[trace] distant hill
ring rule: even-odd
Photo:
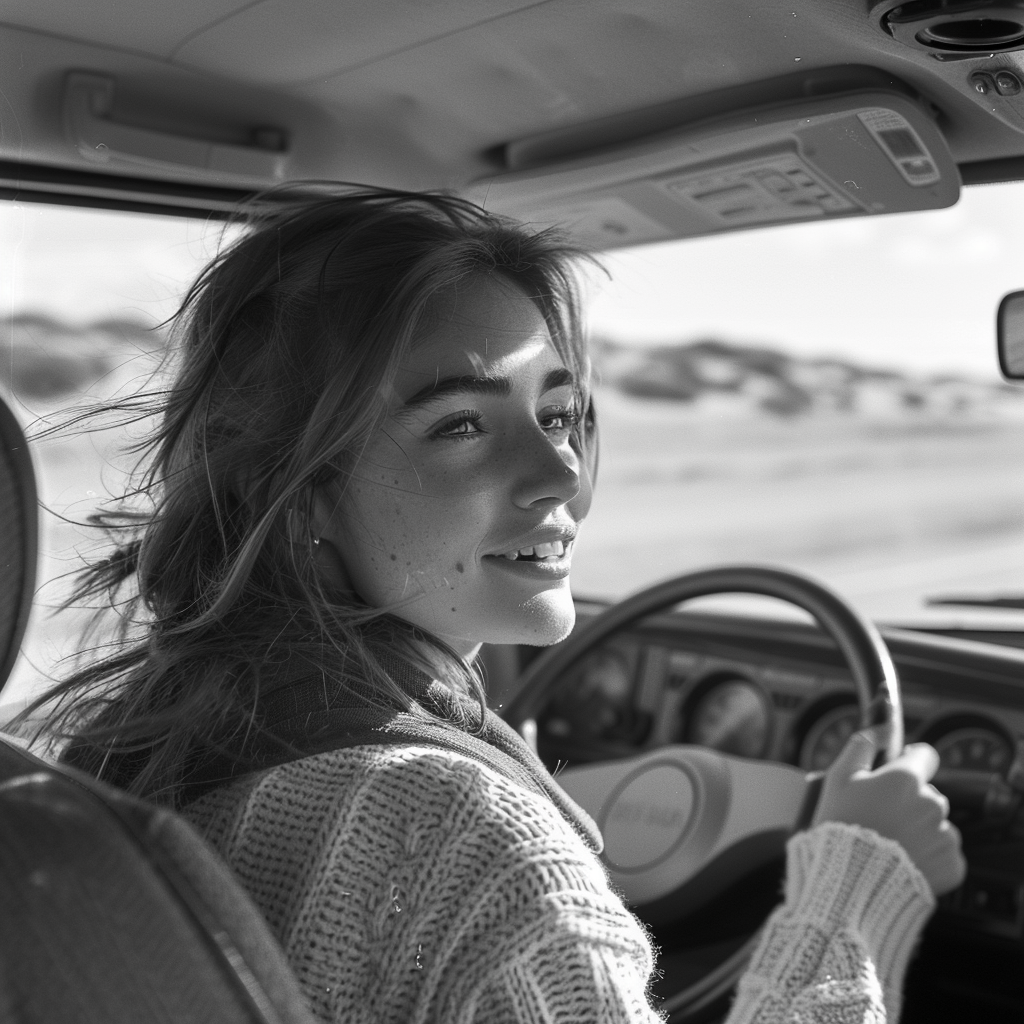
[[[16,315],[0,325],[0,384],[22,398],[50,400],[80,394],[140,355],[157,356],[165,346],[165,332],[138,321],[127,319],[104,319],[84,325],[72,325],[45,314],[25,313]]]
[[[823,411],[857,414],[897,416],[919,415],[968,416],[1007,413],[1024,416],[1024,389],[1008,384],[982,381],[963,375],[916,375],[892,369],[865,366],[837,358],[801,358],[769,347],[738,344],[717,339],[703,339],[653,347],[642,347],[607,338],[595,338],[592,351],[601,382],[637,398],[696,404],[711,404],[736,410],[790,416]]]
[[[605,337],[592,341],[595,364],[602,382],[632,397],[715,407],[736,412],[793,416],[820,411],[890,416],[936,415],[955,416],[1024,415],[1024,388],[954,375],[919,376],[891,369],[865,366],[837,358],[799,358],[773,348],[707,338],[654,347],[641,347]],[[58,401],[91,390],[109,391],[145,374],[166,348],[166,331],[133,319],[108,319],[77,326],[43,314],[22,312],[0,326],[0,385],[26,400]]]

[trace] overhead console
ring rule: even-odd
[[[560,224],[582,243],[603,249],[766,225],[943,208],[958,201],[960,174],[929,107],[896,84],[885,86],[870,84],[827,95],[787,99],[703,117],[621,142],[601,142],[601,133],[571,128],[561,140],[556,132],[510,144],[505,153],[508,171],[476,182],[470,195],[493,211],[510,214],[537,225]],[[576,140],[582,151],[568,151]]]

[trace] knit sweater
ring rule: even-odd
[[[324,1022],[487,1024],[629,1024],[661,1021],[648,996],[655,960],[648,934],[612,889],[600,860],[553,802],[461,752],[402,744],[354,746],[322,753],[244,776],[203,795],[185,811],[249,890],[282,944],[317,1017]],[[925,881],[899,845],[859,827],[829,823],[790,839],[785,900],[769,919],[729,1016],[730,1023],[895,1022],[909,953],[935,902]]]

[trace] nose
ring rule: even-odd
[[[581,492],[580,461],[569,444],[556,445],[539,429],[527,439],[520,438],[519,443],[511,446],[507,454],[514,468],[512,499],[519,508],[547,508],[567,504]]]

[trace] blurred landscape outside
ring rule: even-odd
[[[823,578],[871,617],[904,624],[922,620],[929,595],[1024,593],[1024,387],[999,381],[994,354],[993,311],[1002,292],[1024,285],[1024,260],[1008,259],[1024,226],[1024,188],[1016,185],[970,191],[951,212],[872,219],[869,224],[808,225],[656,246],[607,258],[613,281],[591,275],[591,314],[602,458],[596,498],[574,557],[573,588],[577,596],[615,599],[674,574],[721,563],[772,562]],[[12,206],[0,215],[0,269],[6,281],[0,386],[31,435],[58,419],[70,405],[136,391],[164,356],[167,332],[159,326],[220,241],[221,225],[107,212]],[[131,428],[44,437],[34,448],[42,501],[40,589],[22,659],[0,702],[16,702],[62,671],[58,660],[78,650],[84,612],[49,613],[67,590],[67,577],[99,540],[93,531],[74,525],[123,487],[131,460],[118,451],[145,429]],[[1024,629],[1024,613],[941,609],[942,621],[983,619]]]

